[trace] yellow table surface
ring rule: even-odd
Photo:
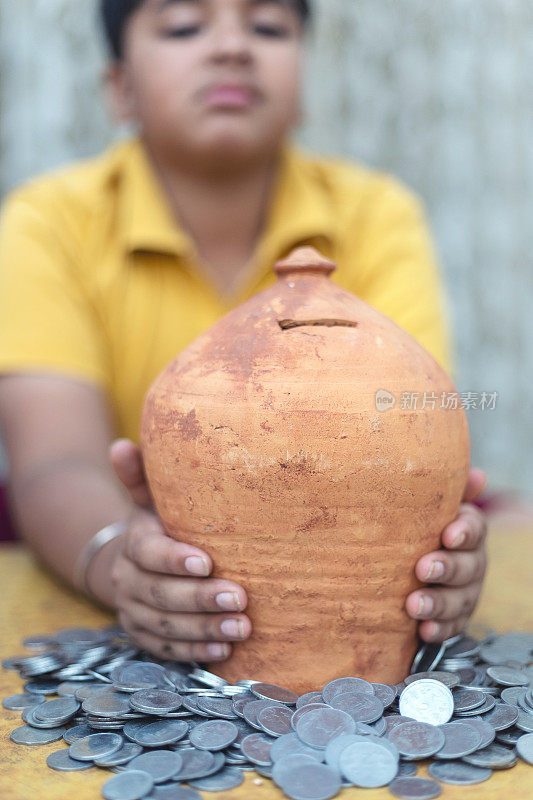
[[[109,623],[112,618],[71,592],[36,564],[29,552],[23,546],[3,545],[0,549],[0,583],[2,594],[2,610],[0,626],[1,659],[25,652],[20,643],[25,636],[51,633],[63,627],[76,626],[101,626]],[[112,773],[95,767],[79,773],[60,773],[50,770],[45,763],[47,755],[63,746],[63,741],[41,746],[24,746],[11,743],[9,733],[22,722],[19,712],[0,708],[0,800],[98,800],[101,796],[101,786]],[[533,631],[533,605],[531,600],[533,540],[533,528],[509,529],[492,528],[489,537],[489,570],[483,594],[474,618],[474,622],[492,627],[498,631],[515,630]],[[495,771],[489,781],[473,786],[461,787],[442,785],[442,797],[452,799],[485,800],[531,800],[533,796],[533,768],[519,761],[518,765],[510,770]],[[218,793],[203,792],[201,797],[239,800],[272,800],[286,796],[270,781],[254,772],[245,772],[245,782],[236,789]],[[342,800],[366,797],[379,800],[392,797],[387,788],[369,790],[349,787],[341,790],[338,797]],[[0,693],[2,698],[21,691],[22,683],[16,672],[0,670]],[[426,764],[420,762],[418,775],[427,776]]]

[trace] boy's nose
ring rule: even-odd
[[[230,60],[242,63],[248,63],[252,58],[250,37],[241,22],[228,21],[220,24],[213,29],[212,58],[218,62]]]

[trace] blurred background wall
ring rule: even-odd
[[[314,0],[316,19],[308,53],[307,119],[297,138],[309,149],[348,156],[397,175],[420,194],[425,202],[447,286],[457,363],[457,387],[460,392],[499,392],[495,409],[468,411],[473,440],[472,464],[486,469],[492,487],[513,490],[525,498],[533,494],[533,390],[531,386],[533,356],[533,3],[521,0]],[[4,193],[29,176],[76,158],[95,154],[121,132],[112,131],[102,101],[101,86],[104,52],[97,29],[95,0],[0,0],[0,193]]]

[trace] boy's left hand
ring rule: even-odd
[[[415,619],[424,620],[419,626],[419,637],[428,642],[441,642],[464,629],[477,603],[481,590],[486,567],[485,541],[487,532],[487,524],[484,513],[471,503],[485,487],[488,478],[481,469],[470,469],[467,483],[456,519],[447,525],[442,533],[442,549],[423,556],[416,564],[415,573],[419,580],[433,585],[413,591],[407,598],[405,606],[408,614]]]

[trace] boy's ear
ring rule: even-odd
[[[104,70],[103,80],[107,98],[108,105],[114,122],[119,125],[125,123],[136,121],[135,105],[125,65],[121,62],[117,61],[111,61]]]

